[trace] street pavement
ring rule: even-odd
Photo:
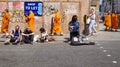
[[[58,40],[58,41],[49,42],[45,43],[35,43],[32,45],[28,44],[18,45],[3,45],[3,42],[0,43],[0,67],[120,67],[120,36],[119,34],[120,32],[109,32],[103,31],[104,27],[100,24],[100,30],[96,35],[88,37],[89,40],[92,41],[96,42],[96,44],[94,45],[81,45],[75,46],[71,45],[68,43],[64,42],[65,39],[63,38],[68,38],[68,36],[66,35],[62,37],[63,36],[57,36]],[[60,39],[61,38],[63,39]]]

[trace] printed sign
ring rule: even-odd
[[[28,15],[30,10],[32,10],[34,12],[35,16],[41,16],[43,14],[42,7],[43,3],[41,2],[24,2],[24,14],[27,15]]]

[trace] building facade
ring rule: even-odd
[[[39,1],[43,2],[43,15],[41,16],[35,16],[35,33],[39,33],[39,29],[42,27],[45,27],[47,31],[51,32],[50,31],[51,25],[51,19],[54,15],[51,10],[51,8],[53,8],[58,9],[61,15],[61,25],[63,32],[63,33],[67,33],[69,32],[68,29],[68,24],[71,19],[72,16],[74,15],[78,15],[78,20],[79,20],[81,24],[80,26],[81,31],[83,30],[84,24],[83,19],[84,15],[88,15],[89,14],[90,4],[91,3],[90,0],[0,0],[0,16],[2,16],[2,11],[3,13],[6,8],[10,10],[9,11],[11,17],[9,25],[9,31],[10,31],[15,28],[13,27],[16,25],[20,25],[21,29],[23,30],[27,25],[27,24],[24,19],[24,2],[28,1],[29,2],[35,2],[33,1],[39,2]],[[0,17],[0,23],[3,23],[1,22],[2,18],[3,17]]]
[[[98,13],[100,5],[100,0],[91,0],[91,7],[93,7]]]
[[[112,13],[113,12],[116,11],[114,10],[118,11],[119,14],[120,12],[120,0],[110,0],[112,1],[103,0],[102,3],[101,11],[104,12],[108,12],[110,9]]]
[[[113,0],[113,11],[116,11],[114,10],[118,11],[119,15],[120,13],[120,0]]]

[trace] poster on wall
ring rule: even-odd
[[[35,16],[42,16],[43,13],[42,8],[43,3],[41,2],[24,2],[24,14],[27,15],[28,15],[30,10],[32,10],[34,12]]]
[[[9,11],[20,10],[21,10],[21,4],[23,3],[19,2],[10,2],[8,3],[9,7],[8,5],[9,9]]]
[[[24,2],[19,2],[13,1],[15,2],[8,2],[9,14],[10,12],[11,19],[10,17],[10,22],[15,23],[24,22],[23,18],[24,18],[23,10],[24,6]]]
[[[5,2],[0,2],[0,11],[4,11],[7,7],[7,3]]]
[[[16,8],[20,8],[20,2],[13,2],[13,7]]]
[[[59,12],[60,10],[60,3],[58,2],[52,2],[48,3],[44,3],[43,12],[44,10],[43,14],[46,16],[49,16],[55,13],[55,11],[57,8]]]

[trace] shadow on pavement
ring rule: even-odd
[[[110,31],[100,30],[98,31],[110,32],[120,32],[120,31]]]
[[[64,38],[65,39],[64,43],[69,43],[70,39],[71,38],[66,38],[68,37]]]
[[[65,39],[64,43],[67,43],[71,46],[77,46],[90,45],[95,45],[95,42],[87,42],[76,44],[71,44],[70,42],[70,38],[63,38]]]
[[[95,45],[95,43],[93,42],[88,42],[90,43],[86,43],[74,44],[68,44],[71,46],[78,46],[89,45],[87,46],[91,45]]]

